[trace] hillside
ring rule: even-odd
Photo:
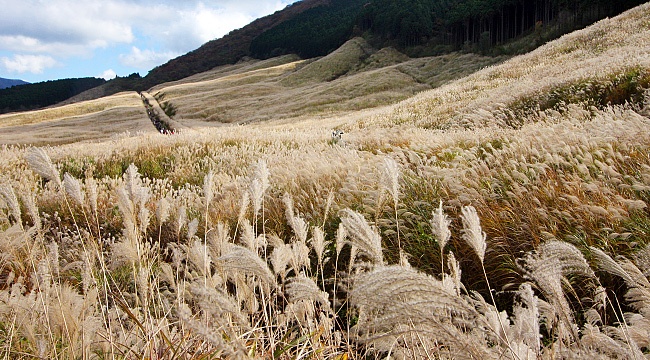
[[[27,84],[29,83],[22,80],[14,79],[10,79],[0,78],[0,89],[3,89],[11,87],[17,85],[22,85]]]
[[[134,92],[120,93],[114,95],[93,100],[77,102],[73,104],[59,106],[52,108],[26,112],[4,114],[0,115],[0,144],[5,145],[21,144],[40,145],[52,145],[65,144],[93,140],[104,140],[125,133],[139,133],[156,132],[148,118],[139,96]]]
[[[250,55],[249,47],[252,40],[269,29],[311,8],[327,4],[330,0],[303,0],[295,3],[282,10],[254,21],[241,29],[234,30],[225,36],[208,42],[197,49],[185,54],[151,70],[138,87],[143,90],[162,83],[181,79],[199,73],[207,71],[215,67],[235,63],[244,57]]]
[[[43,108],[57,103],[93,88],[100,86],[106,82],[104,79],[92,78],[79,78],[77,79],[71,79],[53,80],[8,88],[0,89],[0,114],[15,111],[22,111]]]
[[[565,36],[523,55],[500,59],[462,53],[412,59],[395,47],[378,48],[357,36],[326,56],[303,61],[290,55],[263,60],[250,59],[151,88],[151,94],[186,127],[173,135],[120,133],[95,141],[40,147],[0,146],[0,331],[5,331],[2,350],[7,358],[118,358],[439,359],[644,359],[650,350],[650,84],[650,2]],[[133,92],[124,95],[135,106],[140,98]]]
[[[628,0],[612,2],[579,0],[565,1],[554,0],[504,1],[471,0],[456,2],[441,0],[370,0],[301,0],[271,15],[259,19],[218,39],[213,40],[190,52],[153,69],[143,78],[136,74],[116,79],[71,99],[76,93],[68,93],[53,103],[40,100],[36,103],[21,96],[17,103],[5,108],[9,111],[32,109],[46,106],[65,100],[64,104],[82,100],[88,100],[125,91],[145,91],[159,84],[179,80],[221,66],[234,64],[248,57],[263,59],[294,53],[305,59],[327,55],[354,37],[362,37],[376,49],[391,47],[412,57],[425,57],[455,53],[459,51],[492,56],[511,55],[524,53],[564,34],[643,3],[643,0]]]

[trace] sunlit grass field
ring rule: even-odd
[[[423,87],[381,88],[383,81],[407,75],[439,79],[404,59],[376,69],[376,58],[365,64],[372,69],[359,71],[359,63],[325,85],[320,78],[307,90],[296,84],[308,80],[299,72],[327,58],[299,63],[288,57],[264,64],[241,64],[150,90],[161,103],[170,102],[177,111],[174,119],[188,127],[174,135],[120,133],[101,141],[40,147],[4,145],[0,153],[0,350],[4,358],[188,359],[193,358],[365,359],[369,358],[428,359],[647,358],[650,350],[650,61],[650,5],[645,5],[550,43],[530,53],[495,64],[425,92]],[[199,126],[224,113],[220,126]],[[241,90],[243,106],[237,100],[227,88]],[[314,110],[317,99],[332,106]],[[389,94],[374,102],[367,100],[379,93]],[[277,110],[285,115],[262,117]]]

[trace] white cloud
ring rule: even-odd
[[[148,49],[142,50],[134,46],[129,54],[121,54],[119,57],[120,62],[124,65],[143,70],[148,70],[169,60],[179,55],[179,54],[171,52],[158,52]]]
[[[0,6],[3,10],[0,16],[0,46],[3,50],[39,53],[51,53],[56,51],[58,56],[65,56],[78,55],[82,52],[89,53],[94,49],[120,43],[129,43],[135,40],[131,24],[135,19],[121,16],[129,13],[129,9],[126,3],[116,6],[119,2],[110,1],[104,2],[83,2],[68,0],[44,1],[30,0],[18,1],[0,0]]]
[[[5,57],[0,58],[0,62],[8,72],[21,73],[29,72],[35,74],[41,74],[45,69],[54,67],[58,65],[57,61],[53,58],[49,56],[39,55],[15,55],[12,59]]]
[[[207,41],[224,36],[233,29],[241,28],[255,19],[283,8],[296,0],[147,0],[114,0],[92,1],[64,0],[0,0],[0,50],[12,59],[4,58],[0,64],[13,70],[30,68],[24,71],[41,71],[56,64],[55,59],[68,63],[70,58],[83,57],[87,62],[97,56],[97,50],[102,49],[103,56],[110,56],[100,66],[116,68],[119,64],[104,65],[111,60],[141,70],[148,70],[179,55],[195,49]],[[133,50],[128,54],[117,55],[124,45],[131,46]],[[31,58],[19,57],[14,54],[29,54],[35,56]],[[94,72],[102,72],[100,67]]]
[[[107,69],[99,75],[96,76],[96,77],[105,79],[106,80],[110,80],[116,77],[117,76],[116,72],[112,69]]]

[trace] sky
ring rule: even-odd
[[[98,77],[109,79],[118,76],[126,76],[136,72],[143,76],[154,67],[197,48],[209,40],[220,38],[232,30],[240,28],[256,19],[282,9],[297,0],[178,0],[156,1],[132,0],[0,0],[0,77],[35,82],[67,78],[86,77]]]

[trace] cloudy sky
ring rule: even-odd
[[[125,76],[137,72],[144,76],[152,68],[198,47],[209,40],[221,37],[234,29],[241,28],[255,19],[282,9],[297,0],[154,0],[150,1],[138,0],[0,0],[0,77],[36,82],[63,78],[92,76],[110,78],[116,75]]]

